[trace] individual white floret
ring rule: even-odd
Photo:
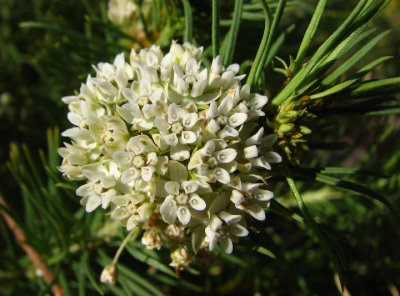
[[[265,220],[265,213],[264,208],[268,206],[270,200],[274,197],[273,192],[265,189],[259,188],[265,185],[264,183],[260,183],[242,182],[240,178],[236,177],[232,183],[235,184],[230,197],[230,201],[234,204],[237,209],[242,210],[246,212],[256,219],[261,221]]]
[[[166,182],[164,187],[167,194],[168,194],[160,207],[160,213],[164,221],[168,224],[174,224],[177,218],[183,225],[187,225],[191,219],[191,210],[201,211],[206,208],[206,203],[196,192],[199,187],[199,182],[192,180],[187,180],[188,176],[186,167],[176,161],[171,160],[169,164],[169,170],[172,181]]]
[[[209,241],[209,248],[211,252],[214,249],[217,243],[219,243],[226,253],[230,254],[233,250],[233,242],[237,242],[238,237],[243,237],[248,235],[248,230],[243,226],[238,223],[244,218],[240,215],[235,215],[228,213],[230,212],[222,211],[217,214],[214,214],[211,218],[209,224],[205,229],[206,235]]]

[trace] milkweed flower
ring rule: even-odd
[[[69,109],[68,118],[73,127],[63,132],[63,136],[71,139],[58,152],[64,158],[58,169],[69,179],[86,181],[77,189],[76,194],[81,197],[81,204],[90,212],[100,207],[107,211],[111,218],[130,230],[138,226],[147,229],[141,241],[149,248],[160,248],[162,243],[160,234],[173,245],[176,253],[181,255],[191,237],[194,252],[205,243],[211,252],[218,243],[228,253],[232,252],[234,242],[249,233],[246,227],[246,216],[261,220],[266,219],[264,210],[274,195],[268,188],[265,177],[273,164],[281,161],[280,155],[272,150],[277,137],[273,134],[267,134],[264,128],[259,125],[265,115],[263,108],[269,100],[266,96],[250,92],[249,86],[241,82],[245,75],[238,75],[239,65],[222,66],[220,56],[213,59],[210,69],[203,67],[200,57],[204,48],[187,43],[181,44],[173,42],[168,53],[164,54],[158,46],[131,52],[127,60],[123,52],[117,55],[113,63],[100,63],[95,67],[96,77],[88,76],[86,82],[82,84],[78,95],[63,98]],[[178,267],[186,264],[173,263]]]

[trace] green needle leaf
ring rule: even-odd
[[[306,55],[312,39],[316,31],[323,13],[327,0],[320,0],[315,10],[312,18],[305,34],[302,41],[297,54],[295,62],[294,69],[291,69],[293,74],[297,73],[304,62],[304,59]]]
[[[239,28],[241,16],[243,8],[243,0],[235,0],[235,4],[234,9],[232,22],[229,33],[228,34],[228,38],[227,43],[225,49],[227,50],[224,52],[223,61],[224,65],[230,65],[232,62],[234,54]]]
[[[371,50],[389,33],[389,31],[385,31],[374,38],[365,45],[351,57],[328,76],[320,83],[323,85],[329,85],[335,81],[338,78],[345,73],[352,67]]]
[[[342,180],[338,178],[318,173],[317,172],[315,180],[319,182],[327,184],[333,186],[335,186],[350,190],[370,197],[374,199],[379,201],[389,208],[390,211],[394,214],[395,214],[394,210],[392,206],[388,200],[378,193],[362,185],[358,184],[348,181]]]
[[[212,0],[212,49],[213,57],[215,58],[219,53],[219,21],[220,15],[219,17],[220,9],[220,5],[219,0]]]
[[[183,0],[184,11],[185,17],[185,31],[184,40],[187,42],[193,43],[193,27],[192,10],[190,4],[188,0]]]
[[[297,189],[294,181],[288,173],[286,177],[287,182],[298,205],[301,211],[308,226],[310,226],[316,236],[324,249],[327,253],[331,260],[339,276],[341,288],[343,289],[344,278],[343,275],[343,268],[344,258],[341,257],[341,250],[337,249],[339,247],[334,239],[323,233],[323,229],[314,220],[310,214],[300,194]]]

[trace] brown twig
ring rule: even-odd
[[[2,209],[0,209],[0,214],[2,215],[11,231],[14,233],[15,238],[17,242],[25,252],[33,263],[37,269],[38,269],[42,272],[44,281],[48,284],[52,282],[53,278],[53,274],[52,273],[47,266],[42,257],[37,251],[26,243],[26,236],[22,229],[18,226],[16,222]],[[61,287],[58,283],[54,283],[51,287],[53,294],[57,296],[61,296],[64,295],[63,291]],[[0,204],[5,208],[9,209],[8,205],[4,200],[0,194]]]

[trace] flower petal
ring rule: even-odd
[[[127,148],[128,150],[133,152],[137,155],[139,155],[145,152],[146,148],[144,144],[135,137],[132,138],[131,137],[127,144]]]
[[[261,95],[256,93],[254,97],[251,101],[251,104],[253,108],[257,109],[261,109],[268,101],[268,97]]]
[[[183,126],[187,129],[191,129],[196,123],[198,119],[198,117],[197,113],[189,113],[183,116],[182,122]]]
[[[220,151],[215,152],[214,154],[220,163],[229,163],[233,161],[235,159],[237,155],[237,151],[236,150],[232,148],[228,148]]]
[[[173,181],[169,181],[165,183],[164,187],[167,193],[173,195],[178,195],[179,193],[180,186],[179,183]]]
[[[183,225],[187,225],[190,222],[191,216],[189,209],[185,206],[180,206],[177,211],[177,215],[179,220]]]
[[[273,192],[270,191],[257,188],[252,193],[252,194],[256,200],[263,201],[267,201],[271,200],[274,196]]]
[[[266,220],[265,219],[266,217],[264,209],[259,205],[255,203],[253,203],[252,205],[251,203],[250,210],[248,212],[251,216],[260,221]]]
[[[242,237],[247,236],[249,232],[246,228],[241,225],[238,224],[234,224],[229,227],[229,230],[230,234],[231,234],[238,237]]]
[[[215,247],[216,246],[219,235],[219,234],[212,230],[210,226],[208,226],[205,228],[205,232],[207,237],[209,241],[209,250],[212,251]]]
[[[245,141],[246,146],[257,145],[259,145],[261,142],[262,137],[264,132],[264,128],[262,126],[257,132],[257,133],[250,137]]]
[[[163,118],[159,118],[161,117],[155,119],[154,123],[159,131],[162,133],[167,133],[170,127],[170,126],[167,121]]]
[[[76,192],[76,196],[77,195],[82,197],[90,195],[93,191],[93,183],[87,183],[89,184],[85,184],[77,188]]]
[[[123,172],[121,176],[121,182],[124,184],[128,184],[139,177],[140,176],[139,171],[139,170],[133,167],[130,167]]]
[[[223,223],[221,219],[216,215],[213,215],[211,218],[209,225],[211,230],[214,231],[216,231],[220,229]]]
[[[224,139],[228,137],[237,137],[239,135],[239,131],[229,126],[225,126],[223,129],[218,132],[218,137],[222,139]]]
[[[228,225],[237,223],[238,222],[242,219],[242,216],[240,215],[234,215],[230,213],[225,211],[221,211],[219,214],[219,216],[224,222],[228,224]]]
[[[271,134],[267,136],[262,139],[262,145],[268,148],[269,147],[270,147],[276,142],[277,138],[278,138],[276,134]]]
[[[212,140],[211,140],[207,142],[201,150],[200,150],[202,155],[205,156],[211,157],[215,149],[215,142]]]
[[[152,166],[141,167],[141,174],[143,181],[148,182],[152,179],[155,168]]]
[[[194,76],[197,75],[198,71],[198,66],[197,62],[195,58],[190,58],[186,64],[186,68],[185,69],[186,75]]]
[[[129,164],[132,160],[131,154],[129,152],[123,151],[118,151],[114,153],[113,156],[112,156],[115,161],[120,164]]]
[[[192,89],[190,95],[193,97],[198,97],[203,94],[203,93],[205,89],[207,84],[207,80],[205,79],[197,81],[193,84]]]
[[[229,117],[228,123],[229,122],[230,127],[235,127],[239,126],[245,122],[248,118],[248,115],[245,113],[236,113]]]
[[[228,96],[223,99],[218,107],[218,110],[219,114],[226,115],[232,110],[233,106],[233,101],[232,97]]]
[[[227,236],[221,236],[220,238],[219,236],[218,242],[219,242],[221,246],[227,254],[231,254],[233,250],[233,244],[231,239]]]
[[[237,190],[233,190],[231,195],[230,200],[234,203],[236,207],[240,206],[245,200],[244,195]]]
[[[177,208],[176,203],[173,199],[173,196],[169,195],[169,197],[168,195],[162,204],[161,204],[160,208],[160,212],[165,223],[166,222],[168,224],[172,224],[175,222],[177,214]]]
[[[272,151],[269,151],[264,154],[265,159],[270,163],[280,163],[282,161],[282,157],[277,153]]]
[[[167,144],[171,146],[176,146],[178,143],[178,139],[176,134],[174,133],[170,134],[169,134],[165,136],[164,135],[164,139]]]
[[[186,194],[192,193],[195,192],[198,188],[198,183],[196,181],[192,180],[188,181],[186,181],[182,182],[182,187],[184,190]]]
[[[174,122],[178,121],[181,117],[181,111],[179,107],[179,106],[174,103],[172,103],[168,108],[168,123],[171,124]]]
[[[271,170],[271,166],[270,165],[263,157],[258,157],[260,158],[251,159],[250,162],[251,162],[253,166],[262,167],[268,170]]]
[[[258,157],[258,149],[256,145],[252,145],[252,146],[247,147],[243,150],[245,158],[248,159],[254,158]]]
[[[190,144],[196,142],[197,138],[195,133],[191,131],[183,131],[180,139],[180,143],[183,144]]]
[[[114,220],[120,221],[121,220],[126,218],[130,215],[126,208],[124,207],[116,207],[111,213],[110,217]]]
[[[201,211],[205,209],[206,208],[206,204],[205,201],[196,194],[193,194],[190,199],[189,202],[189,203],[193,209],[198,210],[196,211]]]
[[[90,196],[86,204],[86,212],[91,212],[97,208],[97,207],[101,205],[101,200],[100,196],[95,195],[91,195],[93,196]]]
[[[190,152],[187,146],[179,144],[175,146],[172,146],[170,151],[170,155],[173,160],[183,161],[190,158]]]
[[[223,184],[228,184],[230,181],[230,176],[228,172],[224,169],[220,168],[216,168],[214,171],[214,173],[216,177],[217,181],[218,181]]]

